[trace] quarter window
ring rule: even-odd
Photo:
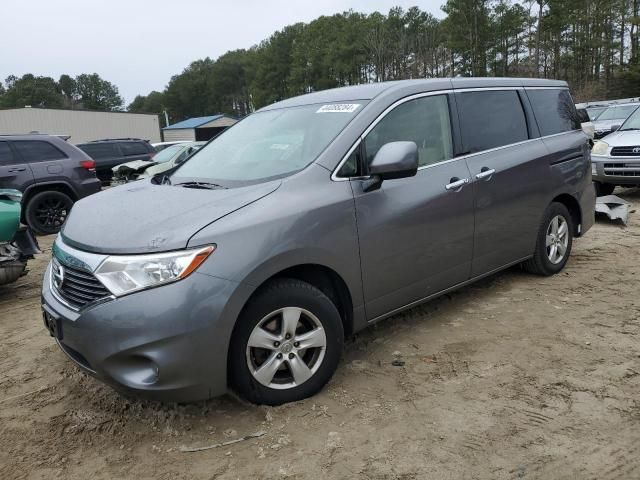
[[[9,142],[0,142],[0,165],[9,165],[13,164],[13,156],[12,151],[8,143]]]
[[[55,160],[67,158],[65,154],[49,143],[44,141],[35,141],[21,140],[19,141],[14,141],[13,143],[23,160],[28,163]]]
[[[371,163],[379,149],[385,144],[396,141],[412,141],[417,144],[419,156],[419,167],[436,163],[452,158],[452,140],[448,101],[446,95],[437,95],[420,98],[403,103],[387,114],[371,131],[364,140],[367,166]]]
[[[460,92],[457,97],[460,116],[460,122],[465,148],[469,153],[477,152],[523,141],[528,139],[527,125],[523,108],[517,91],[488,91]]]
[[[580,128],[580,122],[579,117],[569,91],[565,89],[534,89],[526,91],[529,98],[542,136],[552,135],[568,131],[575,130]]]

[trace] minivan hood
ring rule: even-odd
[[[191,236],[210,223],[266,196],[275,191],[282,184],[280,180],[254,185],[236,188],[212,190],[186,188],[177,186],[152,184],[148,179],[109,189],[85,198],[75,203],[61,233],[64,242],[75,248],[91,252],[113,254],[131,254],[173,250],[185,248]]]

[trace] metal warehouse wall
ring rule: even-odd
[[[191,128],[189,129],[164,129],[163,131],[164,141],[168,142],[171,141],[196,141],[195,129]]]
[[[36,131],[40,133],[72,135],[68,141],[75,144],[98,139],[128,137],[146,139],[152,142],[160,142],[160,131],[157,115],[111,112],[104,112],[32,108],[0,110],[0,134],[22,134]]]

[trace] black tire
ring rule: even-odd
[[[271,282],[255,295],[248,303],[238,319],[231,341],[229,355],[229,379],[231,386],[239,395],[253,403],[271,405],[278,405],[307,398],[318,392],[330,379],[336,370],[342,352],[344,339],[343,327],[340,315],[336,307],[328,297],[314,286],[300,280],[283,278]],[[271,388],[259,382],[250,371],[248,349],[249,338],[258,324],[268,317],[274,312],[287,307],[296,307],[312,313],[320,323],[326,336],[326,348],[314,374],[299,385],[283,389]],[[294,373],[288,368],[289,362],[285,355],[286,364],[275,375]],[[278,349],[264,350],[266,355],[276,354]]]
[[[549,205],[545,212],[540,226],[538,231],[534,255],[531,259],[527,260],[523,265],[528,272],[539,275],[548,276],[553,275],[559,272],[565,267],[570,255],[573,241],[574,227],[571,215],[566,206],[558,202],[554,202]],[[553,263],[549,257],[549,253],[547,249],[547,232],[553,219],[558,216],[562,217],[566,223],[568,229],[567,233],[568,239],[566,249],[563,258],[557,263]]]
[[[59,232],[74,203],[72,199],[67,195],[58,191],[45,191],[35,194],[28,202],[25,211],[25,216],[26,222],[33,231],[40,235],[47,235]]]
[[[594,184],[596,191],[596,196],[600,197],[601,196],[611,195],[615,189],[616,186],[612,184],[598,182],[594,182]]]

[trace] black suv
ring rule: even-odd
[[[76,146],[92,157],[96,163],[96,172],[97,176],[101,181],[106,182],[110,181],[113,175],[112,168],[120,164],[136,160],[151,160],[156,153],[155,149],[148,141],[134,138],[121,138],[117,139],[109,139],[97,140],[82,144]]]
[[[32,134],[24,135],[0,136],[0,188],[12,188],[22,192],[23,219],[37,234],[51,234],[59,231],[75,201],[100,190],[100,182],[96,177],[94,169],[96,163],[78,148],[55,136]]]

